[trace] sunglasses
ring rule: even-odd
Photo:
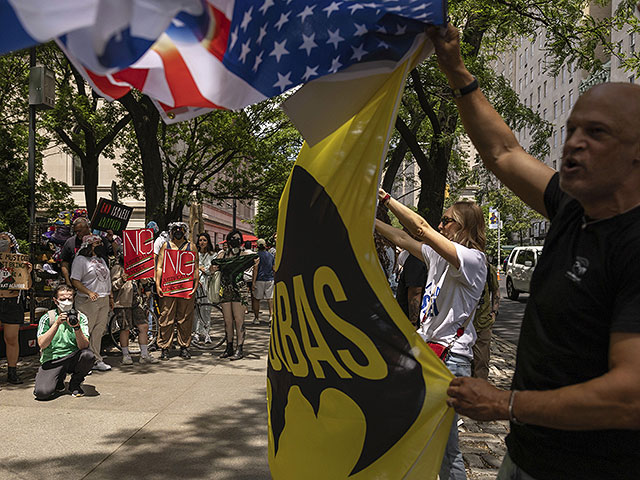
[[[440,220],[440,224],[441,223],[443,227],[452,222],[456,222],[456,220],[452,218],[447,216],[443,216]]]

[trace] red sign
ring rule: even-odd
[[[195,253],[191,251],[183,251],[170,249],[166,249],[164,254],[161,284],[161,288],[165,296],[175,297],[190,298],[190,293],[193,289],[196,264],[195,263]]]
[[[128,280],[135,280],[154,277],[155,264],[154,259],[154,241],[152,229],[141,229],[137,230],[123,230],[124,256],[124,262],[125,274]]]

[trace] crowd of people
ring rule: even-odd
[[[177,343],[180,358],[187,360],[191,357],[190,348],[193,341],[204,348],[211,344],[211,307],[218,303],[223,313],[227,346],[220,358],[242,359],[245,334],[244,317],[250,307],[254,313],[254,322],[258,322],[260,299],[268,301],[271,322],[273,286],[274,251],[266,251],[266,240],[259,239],[254,254],[251,242],[243,245],[241,232],[234,229],[227,236],[222,246],[214,246],[208,233],[200,233],[191,242],[187,225],[183,222],[170,223],[166,231],[160,233],[156,221],[147,225],[154,233],[154,275],[152,279],[130,280],[125,271],[122,239],[112,232],[93,232],[85,210],[70,214],[66,211],[57,226],[70,234],[57,239],[55,253],[56,263],[47,263],[44,271],[51,273],[58,269],[60,277],[53,290],[52,308],[38,318],[37,341],[41,351],[41,366],[36,376],[34,394],[38,400],[49,399],[66,390],[66,375],[71,374],[68,389],[74,397],[84,395],[81,384],[86,376],[94,371],[106,372],[112,368],[102,357],[102,341],[112,315],[117,318],[122,366],[134,365],[134,360],[129,349],[130,330],[136,327],[140,353],[139,362],[150,364],[169,359],[172,348]],[[0,313],[7,353],[8,372],[7,381],[14,384],[22,383],[17,371],[19,352],[19,328],[24,322],[22,290],[0,290]],[[190,279],[193,286],[185,297],[168,296],[162,288],[163,259],[166,250],[192,251],[197,261]],[[159,311],[157,345],[160,351],[159,359],[154,356],[149,345],[150,320],[147,312],[156,310],[156,303]],[[0,234],[0,252],[19,253],[19,245],[12,233],[4,232]],[[248,301],[242,296],[246,287],[243,278],[247,273],[253,278],[248,283]],[[194,322],[194,308],[197,300],[201,313]],[[137,299],[141,295],[150,308],[145,310]],[[49,239],[59,231],[53,229],[45,236]]]

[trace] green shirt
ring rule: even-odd
[[[493,265],[489,265],[487,273],[487,281],[484,288],[483,293],[479,301],[474,318],[473,323],[476,330],[483,330],[491,327],[495,320],[491,315],[492,307],[491,296],[491,292],[499,289],[499,284],[497,278],[497,270]]]
[[[72,327],[65,322],[60,325],[49,346],[44,349],[41,353],[41,363],[61,358],[75,352],[79,349],[77,345],[75,332]],[[49,311],[40,318],[37,335],[39,337],[45,333],[51,328],[51,324],[57,320],[59,312],[55,311],[55,319],[50,324]],[[89,339],[88,321],[86,316],[78,311],[78,319],[80,327],[85,336]]]

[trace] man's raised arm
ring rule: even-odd
[[[519,144],[513,133],[478,88],[455,99],[466,132],[478,151],[486,167],[491,171],[510,189],[526,203],[541,214],[547,216],[544,200],[544,190],[555,171],[528,154]],[[432,26],[427,32],[435,47],[439,66],[448,79],[451,89],[461,89],[473,83],[474,78],[464,65],[460,52],[460,39],[458,30],[449,24],[445,33]]]

